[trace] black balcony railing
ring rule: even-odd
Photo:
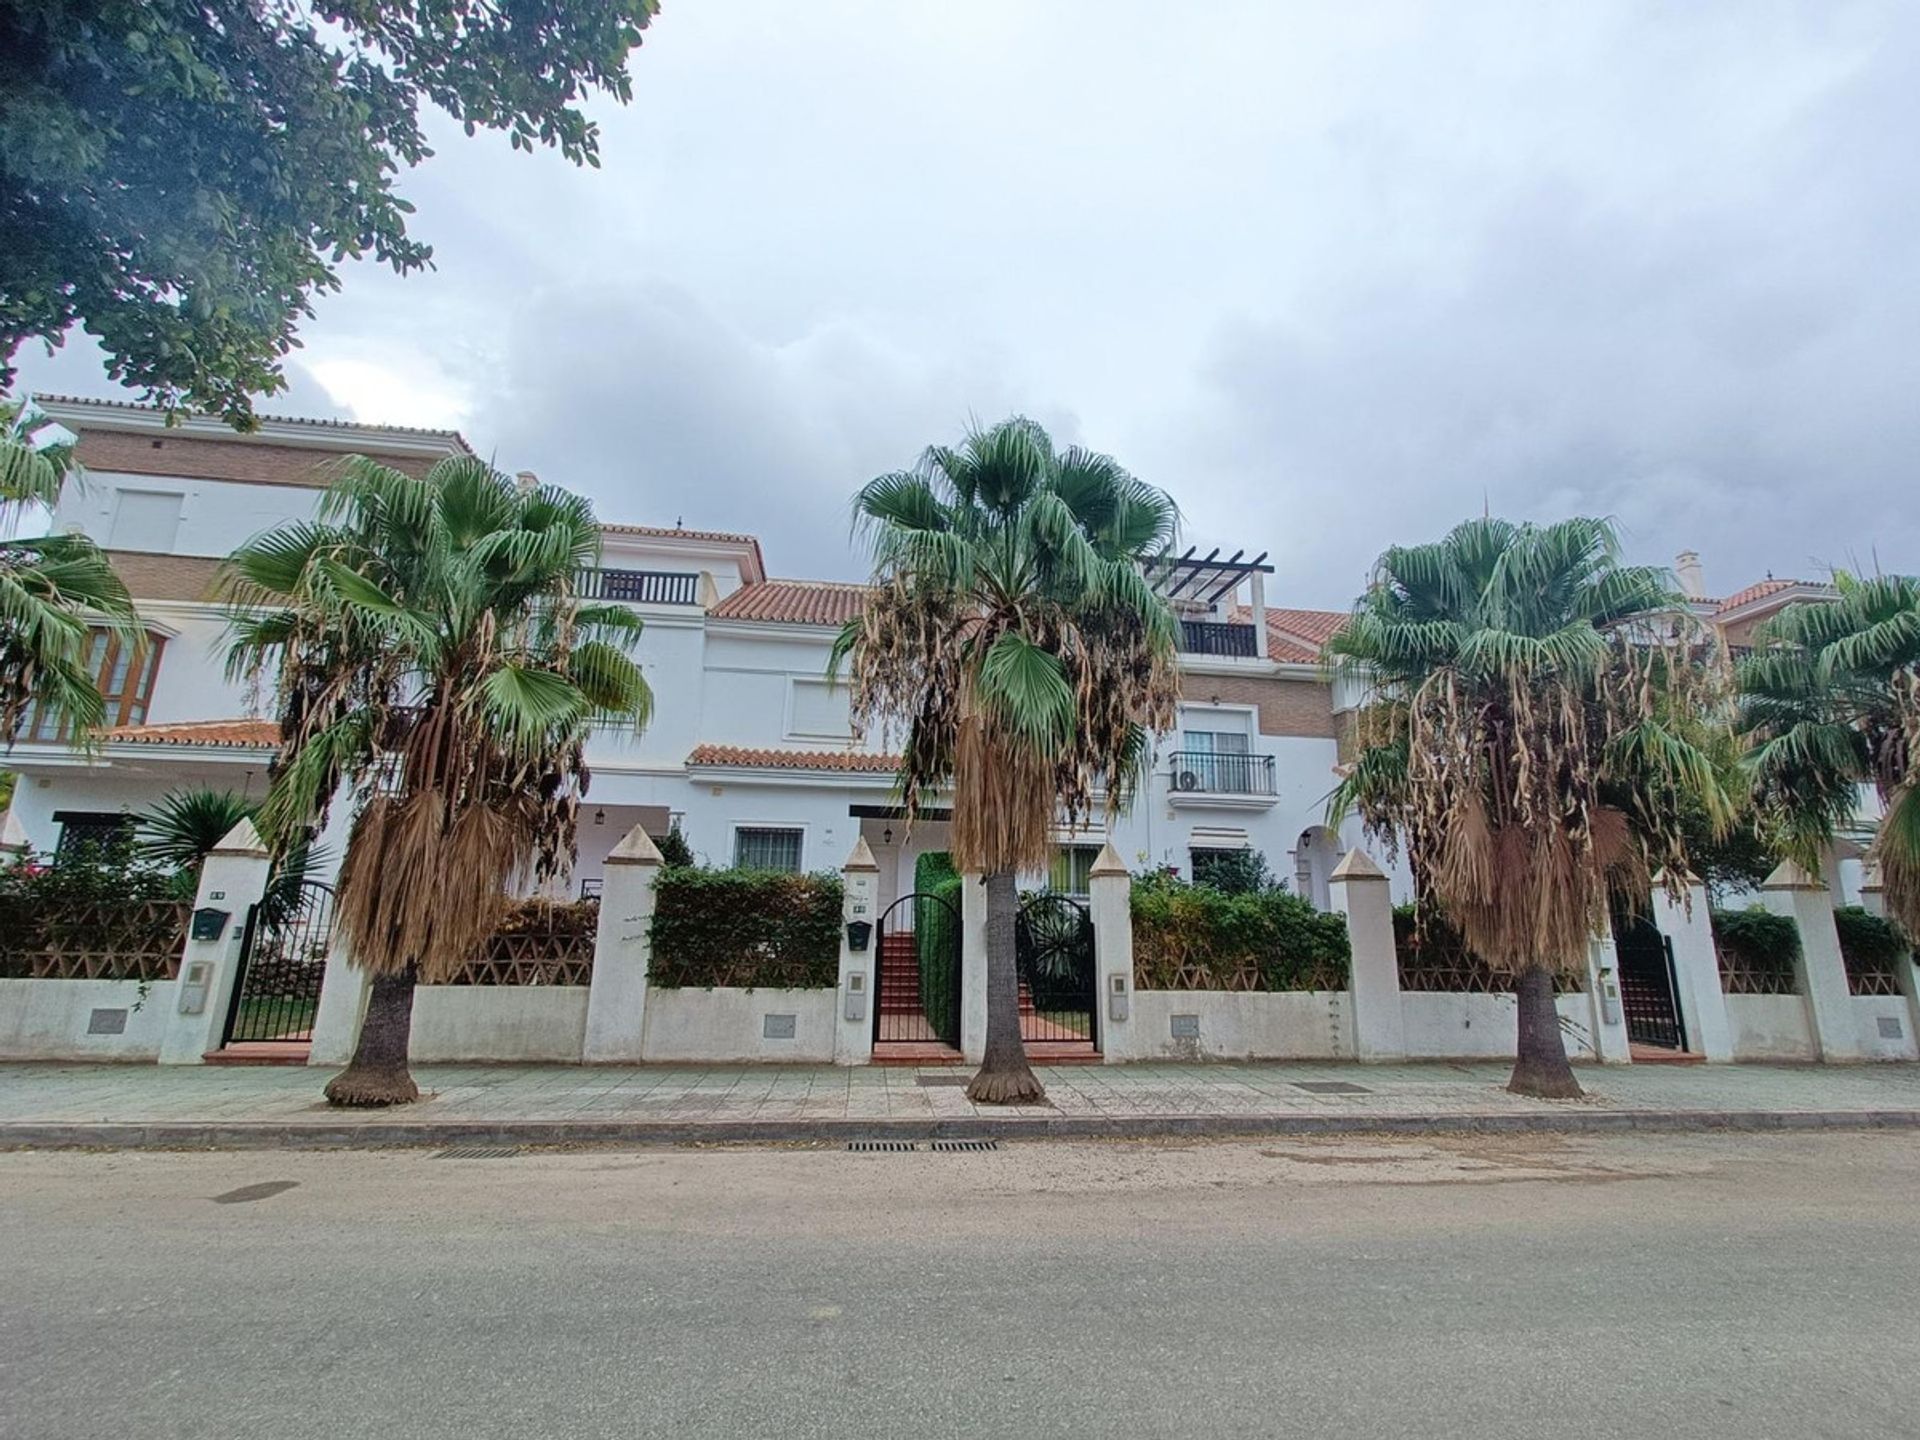
[[[607,568],[587,572],[582,581],[582,598],[648,604],[693,605],[698,603],[699,574],[690,572],[661,572]]]
[[[1172,789],[1176,792],[1271,796],[1276,794],[1274,758],[1268,755],[1181,751],[1172,753],[1169,774]]]
[[[1258,654],[1255,631],[1251,624],[1189,620],[1182,620],[1182,626],[1181,648],[1185,653],[1230,657],[1256,658]]]

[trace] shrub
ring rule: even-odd
[[[1907,936],[1896,922],[1874,914],[1860,906],[1837,907],[1834,916],[1841,951],[1852,991],[1856,994],[1901,994],[1899,969],[1910,949]]]
[[[1351,955],[1343,916],[1318,912],[1310,902],[1276,889],[1234,895],[1158,873],[1136,878],[1131,894],[1136,984],[1143,989],[1328,990],[1346,987]]]
[[[678,827],[671,827],[655,841],[662,858],[664,867],[692,867],[697,863],[690,846]]]
[[[136,857],[131,835],[88,847],[58,858],[30,858],[0,869],[0,976],[62,978],[83,974],[100,978],[154,979],[173,974],[184,939],[184,920],[193,892],[171,869],[147,864]]]
[[[649,931],[651,950],[650,981],[662,987],[829,988],[836,986],[844,886],[837,875],[688,867],[663,868],[656,882],[656,906]]]
[[[914,920],[923,1012],[936,1035],[958,1034],[959,1017],[954,1013],[958,991],[954,974],[960,964],[960,920],[963,880],[953,866],[949,852],[923,852],[915,862],[914,892],[937,898],[914,902]]]
[[[1725,990],[1734,994],[1792,994],[1795,990],[1795,967],[1802,951],[1798,928],[1793,920],[1756,905],[1739,910],[1722,909],[1709,912]]]

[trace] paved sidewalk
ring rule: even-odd
[[[1049,1102],[1039,1107],[975,1107],[963,1094],[968,1071],[956,1068],[423,1066],[415,1074],[428,1099],[393,1111],[330,1110],[319,1097],[327,1070],[306,1067],[0,1066],[0,1146],[243,1146],[510,1143],[770,1141],[1042,1135],[1117,1136],[1484,1130],[1920,1127],[1920,1066],[1641,1066],[1580,1069],[1589,1097],[1577,1102],[1537,1102],[1505,1093],[1506,1066],[1494,1064],[1355,1065],[1351,1064],[1222,1064],[1041,1067]]]

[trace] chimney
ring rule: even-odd
[[[1692,600],[1703,600],[1708,598],[1700,556],[1695,551],[1685,550],[1676,557],[1674,568],[1682,595]]]
[[[530,493],[539,488],[540,482],[536,473],[530,470],[522,470],[516,473],[516,484],[519,491],[523,494]]]

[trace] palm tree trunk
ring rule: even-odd
[[[324,1091],[328,1103],[341,1107],[378,1107],[410,1103],[420,1098],[418,1088],[410,1074],[408,1062],[412,1010],[417,981],[416,967],[409,965],[401,973],[377,975],[371,982],[369,999],[353,1058],[348,1067],[330,1080]]]
[[[1520,973],[1516,983],[1518,1030],[1516,1063],[1507,1088],[1513,1093],[1542,1098],[1576,1098],[1584,1094],[1569,1064],[1554,997],[1554,976],[1545,966],[1535,965]]]
[[[1018,906],[1014,875],[1010,872],[997,872],[986,875],[987,1027],[982,1066],[967,1088],[967,1096],[975,1102],[993,1104],[1036,1103],[1045,1099],[1045,1090],[1030,1068],[1020,1034],[1015,930]]]

